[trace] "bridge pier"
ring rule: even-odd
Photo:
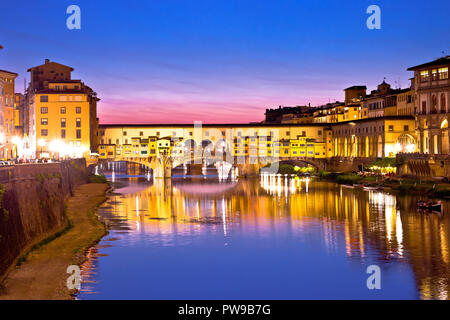
[[[163,154],[158,158],[153,158],[151,162],[151,166],[153,170],[153,178],[162,179],[169,179],[171,178],[172,168],[172,161],[170,157],[165,154]]]
[[[255,176],[259,175],[259,173],[261,165],[259,164],[253,164],[248,163],[244,164],[236,164],[236,166],[238,169],[238,175],[241,176]]]

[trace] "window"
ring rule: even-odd
[[[48,96],[44,95],[46,96],[40,96],[40,102],[48,102]]]
[[[286,136],[290,136],[290,131],[286,131]]]
[[[77,139],[81,139],[81,131],[82,130],[78,129],[76,131],[76,137]]]
[[[447,79],[448,79],[448,67],[444,67],[446,68],[439,68],[439,78],[440,80]]]
[[[142,136],[143,136],[143,131],[140,131],[139,135]]]
[[[433,69],[431,73],[431,77],[432,81],[434,81],[438,79],[437,69]]]
[[[66,114],[66,107],[61,107],[60,110],[61,115],[62,114]]]
[[[440,104],[441,112],[445,112],[446,110],[446,99],[444,93],[441,94],[441,99]]]
[[[426,114],[426,101],[422,101],[422,114]]]
[[[409,131],[409,126],[407,125],[404,126],[404,131]]]
[[[390,131],[394,131],[394,126],[393,125],[389,125],[388,130]]]
[[[318,135],[322,135],[322,131],[320,130],[318,130]]]
[[[46,129],[42,129],[41,132],[41,136],[48,136],[48,130]]]
[[[76,107],[76,113],[79,114],[81,113],[81,107]]]
[[[66,131],[67,130],[63,129],[61,131],[61,138],[64,139],[66,138]]]
[[[116,139],[116,145],[119,145],[119,139]]]
[[[48,118],[41,118],[41,125],[48,125]]]
[[[66,126],[66,119],[65,118],[61,118],[61,128],[65,128]]]
[[[127,136],[127,131],[123,131],[123,136]]]
[[[76,127],[79,128],[81,127],[81,120],[82,119],[78,118],[76,120]]]
[[[46,107],[41,107],[40,111],[41,109],[41,114],[47,114],[48,112],[48,108]]]
[[[427,70],[423,71],[421,71],[420,74],[420,80],[421,82],[425,82],[429,80],[429,71]]]
[[[306,136],[306,131],[302,131],[302,136]]]

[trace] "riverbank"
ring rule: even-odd
[[[439,198],[446,199],[450,198],[450,183],[443,181],[428,179],[420,179],[404,178],[392,176],[366,176],[349,173],[343,173],[319,172],[319,178],[322,180],[334,182],[346,185],[363,185],[369,187],[373,187],[391,191],[401,194],[413,194],[420,195],[432,198]]]
[[[100,240],[106,233],[106,229],[103,223],[99,221],[95,213],[97,207],[106,200],[105,194],[110,185],[103,183],[91,183],[79,186],[74,192],[74,196],[68,198],[66,213],[69,220],[69,227],[50,238],[45,240],[26,255],[22,260],[21,264],[10,272],[0,288],[0,300],[23,299],[31,300],[42,299],[46,300],[73,299],[73,293],[67,288],[66,281],[70,275],[66,272],[69,265],[80,265],[86,260],[86,250]]]

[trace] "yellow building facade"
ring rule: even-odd
[[[15,113],[14,109],[15,95],[15,80],[18,75],[19,74],[3,70],[0,70],[0,159],[5,160],[11,159],[17,157],[17,142],[14,141],[16,137],[15,128]]]
[[[331,129],[327,126],[315,125],[277,125],[273,126],[237,124],[238,125],[205,125],[199,128],[189,125],[134,126],[108,125],[99,126],[100,144],[100,159],[108,159],[107,147],[116,142],[116,156],[118,160],[130,157],[141,157],[158,156],[162,153],[182,155],[208,148],[215,151],[219,150],[228,152],[235,157],[310,157],[325,158],[331,155],[331,135]],[[301,144],[305,144],[305,153],[292,153],[292,141],[301,141]],[[148,149],[148,153],[142,152],[143,149]]]
[[[26,101],[28,117],[25,132],[28,138],[29,149],[38,157],[53,158],[70,158],[83,157],[88,158],[93,154],[98,154],[98,132],[97,101],[99,101],[95,92],[80,80],[71,80],[71,73],[73,68],[52,62],[47,59],[44,64],[27,70],[31,73],[31,81],[26,93]]]

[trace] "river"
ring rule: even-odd
[[[115,177],[124,186],[115,190],[98,212],[110,225],[110,232],[89,253],[89,258],[82,268],[82,284],[77,299],[449,299],[450,277],[449,246],[450,221],[449,202],[444,202],[444,214],[423,214],[416,211],[416,197],[392,195],[384,192],[347,189],[333,183],[317,181],[313,179],[244,179],[220,181],[215,177],[176,177],[165,182],[141,177]],[[372,265],[380,267],[380,289],[368,290],[367,281],[368,277],[367,268]]]

